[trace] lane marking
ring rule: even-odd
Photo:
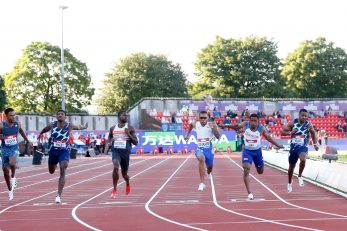
[[[84,226],[90,229],[97,231],[101,231],[101,230],[83,221],[77,216],[76,212],[79,207],[92,200],[107,192],[108,192],[114,188],[112,187],[111,187],[85,201],[81,203],[74,207],[71,213],[72,217],[79,223]],[[169,158],[165,159],[140,172],[129,178],[132,179],[137,176],[148,171],[149,170],[157,166],[170,159],[172,158]],[[118,186],[124,183],[126,181],[123,181],[117,184]]]
[[[19,189],[21,189],[36,185],[51,181],[58,179],[59,179],[59,175],[58,177],[55,177],[50,179],[38,181],[38,182],[26,185],[21,187],[15,188],[15,191]],[[100,167],[109,166],[107,165],[112,165],[112,163],[108,163],[106,164],[92,168],[90,168],[86,169],[71,173],[67,174],[66,173],[66,177],[78,174],[79,173],[85,172],[88,171],[95,169],[99,169]],[[9,191],[2,191],[4,192],[0,192],[0,194],[2,193],[6,193]],[[45,174],[47,174],[46,172]]]
[[[212,191],[213,202],[215,205],[217,207],[227,212],[231,213],[245,217],[254,219],[259,221],[266,222],[279,225],[296,228],[308,230],[317,231],[323,231],[319,229],[315,229],[302,226],[292,225],[275,221],[261,218],[253,216],[248,215],[231,210],[228,209],[222,206],[218,203],[215,191],[213,177],[211,174],[210,179]]]
[[[121,204],[132,204],[135,202],[127,201],[116,201],[114,202],[110,202],[98,203],[104,205]]]
[[[258,221],[252,220],[250,221],[239,221],[231,222],[233,221],[227,222],[215,222],[197,223],[191,223],[189,224],[196,225],[212,225],[217,224],[215,225],[222,224],[248,224],[253,223],[251,224],[260,223],[266,223],[262,221]],[[334,220],[338,221],[340,220],[344,220],[347,218],[340,218],[337,217],[333,218],[322,218],[302,219],[289,219],[279,220],[275,220],[273,221],[284,222],[288,222],[305,221],[315,221],[330,220]]]
[[[174,224],[188,228],[203,231],[208,231],[205,229],[203,229],[186,224],[181,223],[164,217],[152,211],[149,207],[149,205],[159,193],[167,184],[173,177],[182,167],[189,159],[190,155],[182,162],[182,163],[172,174],[164,183],[154,194],[150,199],[145,205],[146,211],[150,213],[152,215],[158,218]]]
[[[253,202],[267,201],[263,198],[256,198],[252,200],[244,199],[232,199],[229,201],[236,202],[246,202],[255,203]]]
[[[334,216],[345,218],[347,218],[347,216],[339,214],[326,212],[318,210],[312,209],[309,208],[296,205],[289,202],[284,199],[276,193],[263,183],[254,176],[251,174],[249,175],[265,188],[281,201],[286,204],[291,206],[294,207],[305,210],[322,214]],[[243,169],[241,166],[229,157],[227,155],[227,158],[233,162],[236,165],[240,168]]]
[[[10,209],[26,203],[43,197],[57,192],[57,190],[55,190],[50,192],[49,192],[40,196],[35,197],[31,199],[18,203],[11,206],[7,207],[4,209],[0,211],[0,215],[6,211]],[[98,175],[91,178],[89,178],[85,180],[80,181],[77,183],[64,187],[64,189],[70,188],[77,185],[82,184],[82,183],[90,181],[97,178],[111,173],[113,171],[109,171],[103,174]],[[135,163],[132,165],[136,165],[140,163],[149,160],[147,159],[143,160],[142,160]]]
[[[173,203],[177,204],[181,203],[185,203],[189,204],[194,203],[199,203],[199,201],[197,200],[166,200],[165,203],[169,203],[169,204]]]
[[[47,174],[48,173],[47,169],[49,168],[45,167],[46,171],[45,172],[36,174],[23,177],[17,177],[15,178],[18,180],[16,181],[23,179],[30,178],[34,176],[38,176]],[[85,166],[97,164],[95,163],[88,163],[86,164],[79,165],[75,166],[72,166],[68,168],[69,170],[74,169],[81,166]],[[7,193],[7,191],[2,191],[4,192],[0,192],[1,193]],[[16,189],[19,189],[23,187],[19,187],[17,188],[16,186]],[[105,161],[100,161],[96,163],[104,162]],[[7,182],[3,181],[1,182],[0,183],[5,183]],[[17,172],[16,170],[16,175],[17,176]],[[25,173],[27,173],[26,171]]]

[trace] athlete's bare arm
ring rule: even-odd
[[[75,125],[70,123],[69,126],[70,130],[83,130],[87,128],[88,128],[88,122],[84,125]]]
[[[244,122],[246,121],[242,122],[238,124],[227,124],[229,125],[220,124],[219,126],[224,129],[225,128],[237,129],[244,128],[246,126],[246,122]]]
[[[112,140],[113,136],[113,131],[115,126],[112,126],[110,129],[107,142],[108,142],[109,147],[111,147]]]
[[[317,141],[317,138],[316,133],[311,123],[308,128],[311,135],[314,147],[317,152],[319,149]]]
[[[190,133],[196,126],[196,122],[193,122],[190,124],[185,137],[183,138],[186,140],[188,140]]]
[[[268,141],[279,148],[284,148],[284,146],[279,144],[274,140],[273,139],[270,135],[263,126],[262,128],[262,131],[261,132],[263,137]]]
[[[128,127],[130,128],[125,129],[125,132],[128,136],[129,137],[132,144],[136,145],[138,144],[138,140],[136,135],[135,134],[135,129],[131,126]]]
[[[48,124],[45,128],[43,128],[39,135],[37,139],[40,140],[42,135],[43,134],[49,131],[53,128],[53,123]]]
[[[293,131],[294,123],[294,121],[292,121],[288,123],[283,127],[282,133],[281,131],[281,135],[286,136],[291,135],[296,132],[295,128]]]

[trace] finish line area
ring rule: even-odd
[[[125,195],[125,183],[120,179],[118,189],[119,193],[116,199],[111,199],[113,165],[110,156],[82,157],[70,160],[61,204],[54,203],[59,175],[59,169],[52,175],[48,173],[47,162],[40,165],[32,165],[30,161],[20,160],[16,174],[18,185],[14,192],[14,200],[8,202],[6,185],[2,176],[0,183],[0,230],[59,230],[63,228],[67,230],[210,230],[234,230],[238,229],[249,230],[259,229],[278,230],[344,230],[347,222],[347,207],[346,198],[305,181],[305,187],[299,187],[296,177],[293,183],[293,192],[287,194],[287,174],[267,165],[263,174],[258,176],[253,165],[251,185],[255,200],[248,200],[243,180],[243,172],[240,153],[224,153],[219,151],[216,155],[212,177],[205,179],[207,187],[203,192],[197,190],[199,182],[198,163],[194,154],[155,155],[148,154],[131,156],[129,172],[131,188],[130,195]]]

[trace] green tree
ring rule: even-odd
[[[58,46],[54,46],[48,43],[37,42],[33,42],[23,50],[23,56],[18,59],[13,70],[9,73],[5,75],[5,83],[8,95],[9,104],[14,107],[17,111],[26,112],[55,112],[61,108],[61,50]],[[66,102],[65,107],[68,112],[80,112],[82,107],[90,104],[91,99],[94,93],[94,89],[91,85],[91,77],[88,73],[87,65],[80,61],[71,54],[68,49],[64,49],[64,54],[65,60],[64,64],[65,68],[65,96]]]
[[[5,109],[6,101],[7,101],[6,96],[6,92],[4,87],[5,87],[4,80],[1,75],[0,78],[0,112],[4,110]]]
[[[302,42],[298,48],[288,55],[284,62],[282,73],[286,82],[286,88],[291,89],[295,92],[296,97],[309,98],[330,98],[347,97],[347,56],[344,50],[335,46],[332,42],[328,43],[325,38],[320,37],[313,41],[309,40]]]
[[[174,64],[162,55],[147,55],[143,53],[135,53],[119,61],[110,73],[107,73],[101,93],[97,101],[98,103],[98,109],[100,112],[109,113],[115,112],[122,109],[126,109],[130,107],[139,100],[144,97],[187,97],[187,92],[186,77],[178,64]]]
[[[198,80],[189,87],[189,92],[193,97],[200,98],[205,94],[209,93],[215,97],[222,98],[247,97],[280,97],[285,95],[282,85],[283,81],[280,76],[280,60],[277,56],[277,46],[274,42],[270,41],[264,37],[260,38],[252,36],[242,40],[217,38],[213,44],[210,44],[199,53],[195,65]]]

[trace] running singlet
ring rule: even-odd
[[[261,148],[261,141],[260,143],[261,137],[262,125],[260,124],[259,123],[256,131],[252,131],[250,128],[250,122],[246,122],[246,127],[244,135],[245,149],[250,150],[256,150]]]
[[[50,148],[54,150],[61,150],[70,149],[70,145],[68,141],[70,133],[69,127],[69,123],[68,122],[64,122],[64,124],[63,128],[60,129],[58,126],[58,121],[55,121],[53,124],[50,139]]]
[[[3,137],[1,144],[2,147],[5,148],[9,148],[18,147],[18,141],[17,136],[19,131],[19,127],[18,122],[14,122],[14,123],[11,128],[6,121],[3,121],[3,127],[2,131]]]
[[[295,119],[294,122],[293,130],[297,130],[297,132],[291,135],[291,146],[306,146],[308,145],[309,137],[309,127],[310,123],[307,119],[303,125],[300,125],[298,119]]]
[[[212,130],[212,128],[207,124],[204,126],[202,126],[200,122],[196,122],[195,131],[196,129],[197,137],[197,144],[199,149],[210,148],[212,147],[211,139],[212,140],[214,136]]]
[[[113,137],[113,141],[112,148],[114,151],[130,154],[131,150],[131,145],[130,140],[128,136],[125,131],[125,129],[128,129],[128,123],[125,123],[125,126],[121,128],[119,128],[119,124],[116,124],[114,127],[112,137]]]

